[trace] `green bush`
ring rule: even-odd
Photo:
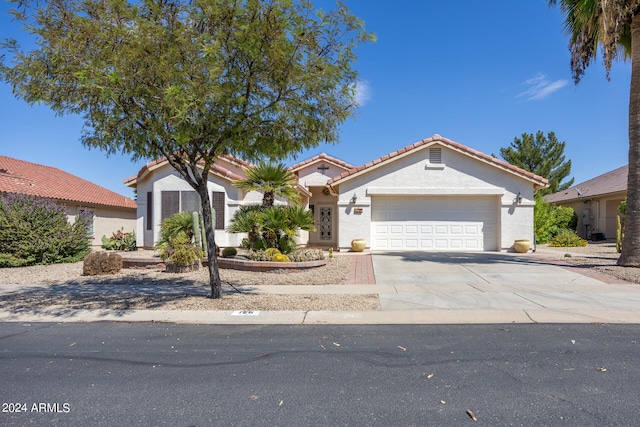
[[[268,248],[264,250],[265,254],[272,257],[278,254],[281,254],[280,250],[276,248]]]
[[[157,247],[158,253],[160,257],[164,261],[168,261],[175,265],[184,267],[193,265],[201,258],[203,254],[201,249],[196,247],[191,241],[191,240],[186,234],[182,233],[177,235],[168,243],[163,244]]]
[[[225,247],[222,251],[222,257],[226,258],[231,257],[233,257],[238,254],[236,248],[232,247]]]
[[[249,259],[250,259],[254,261],[272,261],[273,255],[269,253],[264,250],[250,250],[248,255]]]
[[[542,244],[547,243],[561,230],[567,229],[575,231],[577,227],[578,217],[573,208],[564,206],[556,206],[546,203],[541,196],[536,195],[535,199],[534,214],[534,231],[536,238],[536,242]]]
[[[277,262],[290,262],[290,258],[288,256],[281,253],[280,253],[273,256],[272,261]]]
[[[129,251],[137,251],[137,242],[136,235],[134,231],[130,232],[123,232],[123,227],[121,229],[113,233],[109,239],[105,236],[102,237],[102,248],[106,250]]]
[[[308,261],[323,260],[325,257],[323,250],[305,249],[297,249],[288,255],[292,262],[303,262]]]
[[[77,216],[74,224],[69,224],[64,208],[55,204],[53,200],[32,196],[12,194],[0,196],[0,267],[15,267],[42,264],[49,264],[81,261],[90,250],[90,231],[93,219],[89,213],[82,213]]]
[[[568,229],[560,229],[556,234],[549,242],[549,246],[556,247],[574,247],[587,246],[588,242],[578,236],[574,230]]]
[[[296,248],[294,237],[299,230],[314,231],[313,213],[307,209],[295,206],[273,206],[265,208],[258,206],[245,206],[236,212],[228,231],[235,233],[247,233],[247,238],[243,239],[241,247],[255,251],[263,250],[269,248],[276,248],[283,254],[288,254]]]

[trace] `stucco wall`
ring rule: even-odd
[[[142,182],[138,182],[138,216],[137,228],[142,231],[138,236],[138,245],[152,248],[159,238],[161,215],[161,191],[195,191],[179,174],[168,165],[157,169],[149,173]],[[215,175],[210,175],[208,187],[209,195],[213,191],[222,191],[226,193],[225,214],[225,228],[229,225],[231,219],[240,206],[240,190],[233,186],[231,181],[221,178]],[[232,246],[238,246],[243,236],[229,233],[224,230],[215,230],[215,236],[216,244],[221,247]],[[147,192],[152,192],[153,202],[153,210],[152,215],[153,219],[152,230],[147,230],[145,219],[147,208]]]
[[[127,209],[69,204],[67,201],[65,208],[68,220],[73,223],[81,210],[85,210],[93,212],[93,235],[92,246],[99,248],[102,244],[102,236],[110,237],[115,232],[123,228],[124,232],[136,231],[136,212],[132,209]]]
[[[339,185],[339,247],[348,248],[353,238],[365,238],[369,244],[371,236],[371,197],[377,194],[398,195],[487,195],[498,196],[500,206],[495,208],[499,216],[497,238],[502,250],[510,249],[515,239],[533,239],[533,184],[522,178],[442,146],[442,165],[430,165],[428,161],[429,152],[428,148],[417,150],[406,156],[386,163],[361,175],[350,179]],[[519,192],[523,200],[518,205],[514,200]],[[357,199],[355,203],[350,202],[354,194]],[[362,208],[362,213],[356,213],[356,208]]]

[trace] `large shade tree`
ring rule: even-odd
[[[618,265],[640,267],[640,0],[548,0],[551,6],[558,5],[565,16],[565,28],[570,38],[569,48],[571,53],[571,68],[576,84],[580,81],[586,69],[596,58],[598,50],[602,53],[607,79],[612,63],[617,58],[622,57],[631,58],[631,75],[629,109],[629,123],[628,134],[629,140],[627,197],[627,209],[625,224],[624,249],[618,261]]]
[[[200,195],[202,206],[210,206],[207,184],[209,171],[218,156],[229,154],[252,160],[262,158],[281,158],[323,142],[337,142],[339,125],[354,113],[357,73],[353,67],[357,45],[374,37],[364,29],[364,24],[340,3],[330,12],[317,11],[307,0],[48,0],[44,1],[14,0],[18,5],[14,13],[37,42],[32,50],[24,50],[14,41],[4,42],[4,54],[0,61],[0,77],[11,85],[16,96],[31,104],[44,103],[60,114],[69,113],[82,115],[85,125],[81,140],[85,146],[98,148],[110,153],[123,152],[135,159],[166,158],[170,164]],[[214,248],[215,243],[210,209],[202,209],[208,249],[209,273],[212,299],[221,297],[221,285]]]

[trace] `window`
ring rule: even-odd
[[[191,211],[201,212],[200,195],[195,191],[161,191],[161,221],[178,212]],[[217,192],[213,191],[211,199],[212,206],[216,211],[215,227],[213,228],[222,230],[225,226],[225,192]],[[150,217],[150,212],[147,210],[148,217]]]
[[[214,191],[212,194],[212,206],[215,211],[215,220],[214,229],[219,230],[223,230],[225,225],[225,193],[221,192]]]
[[[152,230],[153,222],[153,193],[151,192],[147,192],[147,203],[146,226],[146,230]]]
[[[87,215],[90,219],[88,232],[89,232],[92,237],[94,234],[94,211],[86,209],[79,209],[79,215]]]
[[[179,212],[188,211],[193,211],[200,212],[200,198],[196,191],[161,191],[161,221]]]
[[[179,212],[180,210],[179,202],[180,202],[180,191],[161,191],[161,221]]]
[[[180,211],[201,212],[200,206],[201,206],[199,194],[195,191],[181,191],[181,207]]]

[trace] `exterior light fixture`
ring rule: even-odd
[[[351,199],[351,203],[355,204],[357,201],[357,195],[358,194],[354,193]]]
[[[521,192],[518,192],[514,200],[514,203],[521,204],[523,198],[521,194]]]

